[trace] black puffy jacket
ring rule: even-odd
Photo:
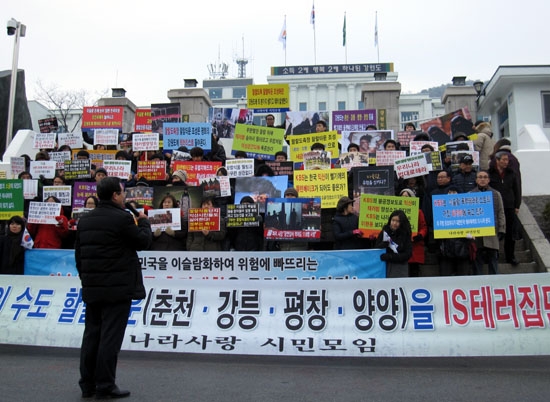
[[[99,206],[79,220],[75,246],[75,255],[76,265],[82,284],[84,303],[103,302],[113,302],[132,299],[143,299],[145,295],[141,270],[141,266],[138,259],[137,250],[144,250],[150,247],[152,239],[152,232],[148,219],[140,219],[136,225],[133,216],[129,213],[110,201],[100,201]]]

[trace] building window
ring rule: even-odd
[[[233,88],[233,98],[236,99],[246,98],[246,87],[236,87],[238,88]]]
[[[550,127],[550,92],[543,92],[541,93],[542,97],[542,102],[543,122],[543,126],[546,127]]]
[[[405,124],[408,122],[413,122],[416,126],[416,123],[419,119],[419,112],[415,111],[411,111],[413,112],[401,112],[401,128],[404,132],[405,128]]]
[[[299,105],[299,111],[307,111],[307,103],[305,102],[300,102]]]
[[[346,102],[344,101],[338,101],[338,106],[337,104],[338,110],[346,110]]]
[[[209,91],[209,95],[210,99],[221,99],[222,97],[222,88],[210,88]]]
[[[319,102],[318,110],[320,111],[324,111],[328,110],[326,108],[326,102]]]
[[[365,108],[364,102],[362,101],[358,101],[358,110],[364,110]]]

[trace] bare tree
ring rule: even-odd
[[[91,93],[83,89],[77,90],[64,90],[55,84],[45,85],[39,79],[36,84],[37,85],[36,94],[37,99],[43,103],[45,107],[52,112],[65,132],[73,132],[82,118],[82,111],[85,106],[96,106],[99,99],[107,95],[108,89],[101,92]],[[81,111],[78,115],[78,119],[72,123],[72,127],[68,126],[70,117],[76,109]]]

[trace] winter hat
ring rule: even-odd
[[[289,195],[291,195],[297,198],[299,197],[297,190],[294,188],[287,188],[284,193],[284,195],[285,197]]]
[[[171,175],[174,177],[178,177],[182,182],[186,182],[187,178],[187,173],[183,170],[177,170]]]
[[[98,173],[102,173],[106,175],[104,176],[108,176],[108,173],[106,169],[102,167],[100,168],[98,168],[95,173],[97,175]]]
[[[349,204],[353,204],[354,200],[346,196],[340,198],[337,204],[336,210],[339,212],[342,212]]]
[[[414,190],[407,188],[405,188],[401,190],[399,194],[401,196],[403,196],[403,194],[407,194],[408,197],[416,197]]]
[[[459,163],[472,164],[473,164],[474,160],[473,160],[472,156],[467,154],[468,155],[465,155],[461,158]]]

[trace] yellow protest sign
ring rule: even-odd
[[[288,111],[290,108],[289,84],[270,84],[266,85],[247,85],[247,108],[253,110],[257,113],[271,113]]]
[[[412,233],[415,234],[418,230],[418,220],[419,198],[415,197],[406,197],[390,196],[370,194],[361,194],[360,202],[359,227],[367,235],[373,234],[377,235],[388,222],[389,216],[396,210],[403,210],[410,222]]]
[[[321,198],[321,208],[335,208],[339,199],[344,196],[348,195],[347,169],[343,168],[338,169],[320,170],[303,170],[294,172],[294,186],[298,192],[300,198]]]
[[[242,124],[237,124],[235,127],[232,151],[245,151],[249,157],[259,157],[265,160],[274,160],[274,154],[279,151],[282,151],[284,139],[285,130],[283,129]]]
[[[331,158],[338,158],[339,154],[338,143],[338,139],[339,135],[337,131],[328,131],[326,132],[296,135],[289,135],[287,138],[287,142],[289,143],[290,159],[295,162],[303,162],[303,153],[311,150],[311,146],[315,143],[322,143],[325,147],[325,151],[331,152]]]

